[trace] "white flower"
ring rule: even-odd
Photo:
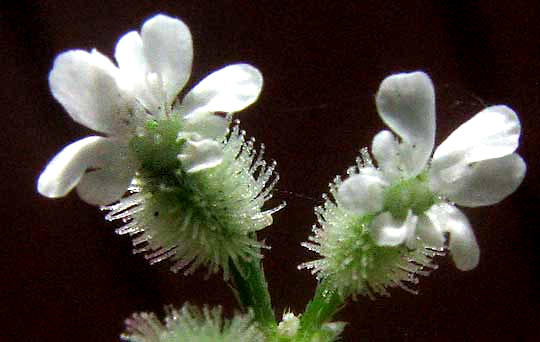
[[[225,135],[227,121],[213,112],[236,112],[256,101],[262,86],[262,76],[258,70],[247,64],[230,65],[211,74],[194,87],[181,102],[175,100],[190,76],[193,53],[191,36],[188,28],[182,21],[160,14],[151,18],[144,23],[140,32],[132,31],[121,37],[116,46],[115,56],[118,66],[95,49],[90,52],[79,50],[70,50],[57,57],[49,76],[50,87],[53,95],[65,108],[74,121],[107,136],[90,136],[68,145],[53,158],[39,177],[37,189],[42,195],[53,198],[64,196],[76,186],[79,196],[88,203],[101,205],[111,203],[122,197],[135,174],[139,163],[129,148],[129,141],[149,119],[157,120],[176,115],[182,120],[182,131],[178,137],[186,140],[186,147],[179,157],[186,172],[194,172],[217,166],[222,160],[221,144],[217,141]]]
[[[436,148],[430,163],[435,138],[435,101],[433,85],[429,77],[423,71],[392,75],[383,81],[376,97],[378,112],[384,122],[400,139],[388,130],[381,131],[373,138],[372,153],[379,168],[368,166],[361,169],[342,183],[337,192],[337,200],[346,209],[358,215],[375,214],[369,229],[377,244],[383,246],[395,246],[404,243],[408,248],[415,249],[419,239],[425,245],[440,249],[444,246],[445,234],[449,232],[449,248],[456,266],[462,270],[470,270],[479,263],[479,248],[467,217],[454,204],[469,207],[485,206],[499,202],[516,190],[525,175],[526,164],[516,152],[520,133],[520,122],[514,111],[507,106],[499,105],[486,108],[455,130],[441,145]]]

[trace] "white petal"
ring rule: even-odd
[[[414,234],[418,218],[409,210],[408,214],[405,220],[395,220],[389,212],[385,212],[377,216],[372,222],[370,226],[370,230],[373,238],[377,245],[384,246],[395,246],[405,242],[410,248],[410,242],[414,240]]]
[[[76,189],[81,199],[90,204],[97,205],[106,205],[117,201],[123,196],[132,180],[135,173],[133,169],[128,168],[125,172],[119,173],[109,169],[101,169],[87,173],[83,176]]]
[[[454,206],[446,203],[442,203],[433,206],[425,213],[437,229],[443,233],[449,232],[449,249],[457,268],[464,271],[472,269],[476,267],[479,261],[480,251],[474,233],[466,216],[458,209]]]
[[[439,249],[444,247],[445,239],[444,232],[440,231],[438,221],[436,225],[429,216],[425,215],[421,215],[419,218],[416,229],[416,234],[420,239],[424,245],[430,247]]]
[[[58,153],[48,164],[38,179],[38,192],[47,197],[54,198],[63,197],[74,187],[78,184],[86,169],[94,165],[99,158],[104,154],[108,153],[114,146],[107,138],[92,136],[77,141],[67,146]]]
[[[457,165],[463,165],[484,160],[503,157],[514,152],[518,146],[518,142],[521,128],[519,120],[515,112],[507,106],[500,105],[486,108],[477,114],[458,128],[435,150],[432,163],[432,169],[436,172],[441,172],[445,169]]]
[[[144,54],[143,42],[138,32],[134,31],[130,31],[120,38],[115,48],[115,58],[122,72],[136,79],[144,80],[147,72],[147,66]]]
[[[182,104],[185,111],[186,115],[190,116],[195,112],[222,112],[233,113],[241,110],[253,103],[258,97],[262,88],[263,80],[261,73],[255,68],[247,64],[230,65],[214,72],[205,78],[192,89],[185,97]]]
[[[363,215],[369,213],[376,213],[382,210],[384,202],[384,189],[387,184],[380,172],[372,168],[364,169],[363,173],[354,175],[345,180],[339,187],[336,196],[338,203],[344,208],[358,215]]]
[[[178,159],[180,160],[185,171],[191,173],[215,167],[223,161],[223,152],[221,144],[213,140],[207,139],[198,141],[188,140],[181,154],[178,155]]]
[[[438,170],[433,171],[430,177],[430,187],[435,191],[445,195],[452,201],[462,206],[473,207],[490,205],[501,201],[516,190],[521,183],[526,173],[526,165],[522,158],[514,153],[503,157],[481,161],[476,163],[464,164],[458,164],[452,167],[436,172]]]
[[[159,14],[151,18],[144,23],[141,32],[144,49],[144,56],[149,69],[148,71],[159,75],[165,94],[166,105],[171,105],[189,78],[191,70],[193,55],[192,39],[188,27],[181,21],[174,18]]]
[[[95,205],[103,205],[112,203],[120,199],[126,191],[134,176],[137,168],[137,160],[130,154],[128,145],[124,144],[112,139],[108,139],[111,147],[105,151],[102,151],[91,166],[95,170],[85,173],[76,188],[78,194],[85,202]]]
[[[147,82],[147,75],[149,68],[146,62],[142,38],[137,31],[131,31],[121,37],[116,46],[115,51],[115,58],[119,66],[122,75],[121,82],[121,86],[126,89],[132,92],[146,109],[155,114],[160,103],[160,99],[153,93],[153,89],[150,89]]]
[[[116,80],[118,76],[118,71],[112,62],[95,50],[91,54],[81,50],[73,50],[61,54],[55,60],[53,68],[49,75],[49,83],[53,95],[65,108],[74,120],[96,131],[111,134],[117,134],[126,130],[130,123],[130,115],[129,100],[123,92],[119,90]]]
[[[94,48],[90,52],[92,64],[98,67],[103,70],[108,74],[112,76],[117,82],[117,79],[120,75],[119,69],[117,67],[108,57],[104,55]],[[75,51],[81,51],[79,50],[72,50]]]
[[[407,159],[411,168],[408,172],[410,176],[415,176],[424,169],[429,159],[434,145],[435,127],[435,98],[433,86],[429,76],[422,72],[412,72],[392,75],[383,80],[376,97],[376,101],[379,114],[385,123],[410,146]]]
[[[375,135],[372,144],[372,153],[376,160],[378,165],[389,179],[395,179],[399,177],[401,173],[399,169],[400,163],[399,144],[395,136],[389,130],[384,130]]]
[[[185,131],[192,132],[196,133],[204,137],[210,138],[218,140],[222,138],[226,133],[228,122],[226,119],[217,115],[206,113],[198,113],[188,117],[186,120],[186,124],[184,128]]]

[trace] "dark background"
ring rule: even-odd
[[[204,271],[189,277],[168,273],[167,266],[149,267],[141,256],[132,256],[129,238],[114,235],[115,224],[105,223],[102,212],[80,201],[74,193],[60,200],[45,199],[36,193],[35,180],[50,158],[66,144],[91,132],[72,121],[50,94],[46,78],[56,55],[66,49],[95,47],[111,57],[117,39],[128,30],[139,29],[144,20],[160,11],[183,19],[192,31],[195,53],[192,77],[188,89],[205,75],[224,65],[241,61],[258,66],[266,80],[259,102],[238,115],[248,133],[267,145],[267,158],[277,159],[281,177],[275,197],[290,205],[275,217],[275,224],[261,234],[272,248],[263,259],[276,312],[289,308],[300,313],[316,285],[308,271],[296,271],[296,265],[315,256],[298,245],[308,237],[314,219],[313,210],[331,179],[351,165],[360,148],[370,144],[373,135],[384,127],[375,110],[374,95],[383,77],[398,71],[426,70],[434,80],[437,98],[437,143],[441,142],[452,130],[489,104],[508,104],[519,113],[523,128],[519,152],[528,163],[527,177],[516,193],[496,206],[464,210],[472,222],[482,251],[480,266],[469,272],[459,272],[448,258],[439,258],[440,269],[419,283],[420,296],[392,289],[392,297],[372,301],[364,297],[350,303],[336,318],[350,322],[343,337],[345,341],[453,341],[534,340],[538,337],[539,286],[536,280],[538,237],[538,151],[540,100],[540,12],[535,1],[431,1],[421,2],[345,1],[29,1],[1,9],[1,102],[2,106],[1,149],[1,226],[0,340],[7,341],[116,341],[123,328],[123,320],[136,310],[161,311],[164,304],[181,305],[185,300],[197,304],[224,305],[229,315],[237,307],[233,297],[218,275],[204,281]]]

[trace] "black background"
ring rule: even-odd
[[[263,259],[275,308],[279,314],[287,307],[299,313],[311,296],[316,282],[307,271],[296,271],[296,264],[315,258],[298,244],[307,239],[314,219],[313,210],[331,179],[351,165],[360,148],[370,144],[373,135],[384,127],[375,110],[374,95],[381,80],[390,73],[422,69],[432,75],[437,95],[437,143],[441,142],[450,132],[488,104],[508,104],[519,113],[523,125],[520,153],[528,163],[528,174],[518,191],[505,201],[494,206],[464,210],[473,224],[482,252],[480,265],[470,273],[457,271],[449,258],[439,258],[440,269],[419,283],[420,296],[392,289],[392,297],[372,301],[364,297],[350,303],[336,318],[350,322],[344,335],[344,341],[452,341],[535,340],[538,336],[538,284],[534,277],[538,270],[538,151],[540,100],[540,12],[535,1],[428,1],[424,2],[392,1],[52,1],[29,1],[1,8],[1,157],[2,215],[0,265],[0,340],[7,341],[116,341],[123,328],[123,320],[136,310],[161,311],[163,304],[222,304],[229,315],[238,305],[218,275],[204,281],[204,271],[189,277],[168,273],[167,266],[149,267],[141,256],[132,256],[129,238],[114,236],[115,224],[105,223],[102,212],[80,201],[75,194],[55,201],[37,195],[34,182],[48,160],[66,144],[91,132],[72,121],[50,94],[46,78],[56,54],[72,48],[97,49],[111,57],[117,39],[128,30],[139,29],[144,20],[159,12],[182,18],[192,31],[195,53],[192,77],[188,89],[211,71],[234,62],[248,62],[260,68],[266,81],[259,102],[238,115],[245,130],[267,146],[267,157],[277,160],[281,177],[275,197],[290,205],[275,217],[275,224],[260,234],[272,248]]]

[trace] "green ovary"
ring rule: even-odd
[[[409,209],[416,215],[421,215],[433,205],[437,202],[437,197],[429,188],[427,181],[427,175],[423,173],[416,177],[406,180],[399,181],[399,182],[386,189],[384,196],[384,207],[383,211],[387,211],[391,213],[394,218],[401,219],[405,219]]]
[[[181,166],[177,156],[181,151],[184,141],[179,141],[177,137],[182,128],[181,120],[173,117],[157,121],[149,121],[145,124],[143,133],[136,136],[130,141],[130,149],[136,156],[140,163],[140,173],[145,177],[152,177],[161,176],[166,174],[170,176],[174,175],[175,170]]]

